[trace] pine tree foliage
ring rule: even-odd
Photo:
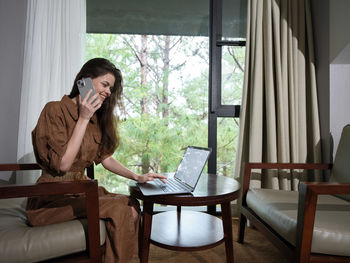
[[[121,139],[121,144],[114,154],[115,158],[129,168],[138,173],[155,172],[174,172],[182,156],[184,150],[188,145],[207,146],[208,136],[208,94],[209,50],[208,38],[201,37],[131,35],[97,34],[88,34],[86,42],[86,60],[96,57],[103,57],[112,61],[121,71],[123,75],[124,90],[123,95],[124,109],[116,109],[116,115],[120,118],[119,127]],[[244,49],[229,47],[223,54],[223,99],[222,104],[240,104],[241,92],[243,84]],[[233,176],[235,154],[238,132],[238,119],[228,118],[220,118],[218,124],[218,173],[228,176]],[[98,165],[96,172],[99,183],[106,186],[111,192],[127,192],[128,186],[127,182],[124,178],[111,174]]]

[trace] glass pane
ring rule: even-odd
[[[209,58],[208,54],[209,46],[208,37],[165,36],[149,35],[88,34],[86,46],[87,60],[94,57],[104,57],[112,61],[121,71],[123,75],[125,109],[116,111],[121,120],[119,127],[121,143],[113,156],[128,168],[139,174],[149,172],[175,172],[186,146],[190,145],[207,146],[208,136],[208,78]],[[95,172],[100,184],[105,186],[109,191],[121,193],[128,193],[128,180],[107,171],[101,166],[97,166]]]
[[[217,147],[217,170],[218,174],[230,177],[234,176],[235,161],[236,155],[236,149],[238,140],[239,126],[239,118],[218,118],[218,124]]]
[[[247,4],[247,0],[223,0],[222,3],[222,40],[244,40],[246,37],[246,26]]]
[[[222,46],[222,79],[221,102],[222,105],[240,105],[241,103],[242,90],[243,86],[244,74],[245,52],[245,47],[229,46]]]

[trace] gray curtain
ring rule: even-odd
[[[245,74],[240,123],[240,130],[237,154],[235,176],[242,177],[245,162],[283,162],[320,163],[321,157],[320,134],[313,43],[310,4],[310,0],[248,0],[247,31]],[[270,171],[263,174],[262,179],[253,180],[253,186],[258,187],[291,190],[296,190],[299,180],[322,180],[321,174],[312,174],[301,171]]]

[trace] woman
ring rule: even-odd
[[[145,182],[157,178],[164,180],[164,176],[153,173],[138,175],[128,169],[112,157],[119,143],[116,121],[113,112],[116,105],[121,107],[122,83],[121,72],[108,60],[101,58],[96,58],[85,63],[75,79],[70,95],[62,97],[61,101],[49,102],[44,108],[32,133],[32,139],[34,151],[37,162],[42,168],[43,172],[38,182],[42,183],[47,182],[85,180],[90,180],[84,173],[84,168],[90,166],[93,162],[102,164],[107,170],[127,178],[140,182]],[[107,236],[104,262],[128,262],[137,250],[138,239],[137,230],[139,215],[139,207],[137,201],[126,196],[109,193],[103,188],[99,186],[99,208],[100,218],[106,219]],[[28,201],[27,212],[29,223],[33,225],[45,225],[69,220],[85,216],[83,196],[62,195],[37,198],[32,198]],[[77,81],[86,77],[91,77],[96,93],[89,98],[91,91],[82,100],[77,85]]]

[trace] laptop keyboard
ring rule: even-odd
[[[175,181],[176,180],[171,179],[167,179],[165,184],[161,180],[157,179],[154,182],[158,185],[159,185],[161,189],[165,192],[169,192],[184,191],[188,191],[188,189]]]

